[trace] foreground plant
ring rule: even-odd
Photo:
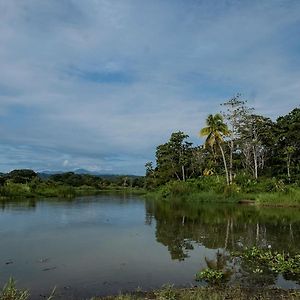
[[[12,278],[10,278],[3,288],[0,295],[0,300],[25,300],[29,299],[30,294],[29,294],[28,290],[18,290],[16,287],[16,283],[14,279]]]
[[[16,288],[16,281],[11,277],[5,285],[0,293],[0,300],[28,300],[30,296],[30,294],[28,290],[27,289],[23,290],[19,289]],[[56,289],[56,287],[55,286],[50,295],[46,300],[53,300]]]
[[[225,274],[224,272],[219,270],[215,270],[207,268],[202,271],[197,273],[196,276],[196,281],[204,280],[212,284],[217,284],[222,283],[225,279]]]

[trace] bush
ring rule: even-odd
[[[14,183],[10,181],[6,181],[5,185],[4,186],[0,188],[0,192],[1,196],[12,198],[13,197],[33,197],[30,186],[28,184]]]
[[[237,184],[234,183],[230,185],[226,185],[224,188],[224,195],[227,197],[231,197],[236,195],[240,193],[241,189]]]
[[[198,190],[208,192],[213,191],[218,193],[222,193],[226,185],[225,178],[217,176],[203,176],[198,179],[194,181]]]

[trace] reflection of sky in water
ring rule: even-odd
[[[195,273],[206,266],[205,258],[214,259],[218,247],[207,246],[225,242],[226,236],[226,226],[198,224],[194,222],[188,223],[188,216],[185,225],[175,219],[171,222],[156,210],[152,211],[148,206],[146,211],[144,201],[137,197],[125,198],[118,196],[104,196],[78,198],[73,201],[57,202],[53,200],[37,202],[35,206],[27,207],[23,203],[6,205],[0,212],[0,263],[1,267],[0,280],[1,285],[11,276],[15,277],[21,286],[30,288],[34,296],[51,291],[52,286],[57,286],[59,294],[63,294],[63,298],[72,297],[73,293],[80,297],[88,297],[98,294],[117,293],[121,290],[133,290],[139,287],[148,289],[158,287],[168,282],[183,285],[195,284],[194,277]],[[287,283],[280,277],[277,281],[280,286]],[[295,239],[299,234],[299,229],[295,226],[294,231]],[[229,235],[228,244],[233,241],[235,235]],[[180,261],[179,256],[187,253],[187,257]],[[278,239],[284,234],[279,232]],[[222,229],[219,233],[218,226]],[[152,218],[154,214],[156,221]],[[10,261],[14,263],[5,264]]]

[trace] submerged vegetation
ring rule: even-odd
[[[258,205],[277,205],[296,206],[300,205],[300,108],[296,108],[286,115],[278,118],[275,122],[266,117],[255,114],[254,109],[247,106],[246,101],[240,100],[242,96],[238,95],[221,105],[225,109],[221,114],[209,115],[206,120],[206,126],[201,129],[199,135],[206,138],[203,145],[195,146],[188,139],[188,135],[180,131],[172,134],[168,142],[157,147],[156,152],[156,167],[150,161],[146,165],[146,171],[145,186],[152,191],[151,195],[157,198],[171,199],[173,197],[196,201],[224,201],[255,200]]]

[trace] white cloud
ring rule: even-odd
[[[121,1],[74,1],[44,1],[32,0],[24,2],[14,0],[0,1],[0,115],[1,156],[6,158],[2,163],[3,169],[13,167],[59,168],[64,161],[74,162],[69,167],[82,166],[115,172],[142,173],[144,162],[152,158],[156,145],[164,141],[172,131],[181,129],[189,133],[194,140],[208,113],[220,110],[218,104],[240,91],[260,112],[273,117],[286,113],[300,103],[299,67],[300,63],[298,32],[300,25],[300,1],[137,1],[133,0]],[[11,147],[18,160],[4,153],[6,147]],[[22,145],[29,147],[30,151],[21,150]]]

